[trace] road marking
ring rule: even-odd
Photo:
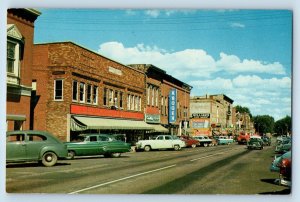
[[[191,162],[195,161],[206,158],[213,156],[219,155],[224,153],[225,152],[220,152],[218,153],[209,155],[201,157],[194,159],[190,160]]]
[[[122,181],[128,179],[143,175],[159,171],[173,167],[174,167],[177,165],[175,164],[168,166],[152,170],[141,173],[140,173],[126,177],[111,181],[96,185],[82,189],[72,192],[68,193],[69,194],[75,194],[85,191],[97,188],[103,186],[114,183]]]

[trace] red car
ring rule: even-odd
[[[195,147],[200,145],[199,141],[191,137],[187,136],[181,136],[180,139],[185,142],[186,146],[186,147],[190,147],[195,148]]]

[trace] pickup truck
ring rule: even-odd
[[[180,140],[177,136],[167,135],[159,135],[153,139],[147,140],[139,140],[136,144],[136,149],[137,151],[141,150],[148,151],[158,149],[169,149],[180,150],[181,148],[186,146],[184,141]]]
[[[212,141],[209,137],[205,136],[194,136],[194,139],[198,140],[201,147],[202,146],[206,147],[212,145]]]
[[[223,144],[227,144],[228,145],[232,143],[233,143],[234,140],[233,139],[226,136],[218,136],[217,139],[217,141],[219,145]]]

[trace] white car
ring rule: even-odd
[[[186,146],[184,141],[180,140],[177,136],[169,135],[158,135],[155,139],[147,140],[139,140],[136,144],[136,150],[141,150],[148,151],[158,149],[169,149],[180,150],[181,148]]]

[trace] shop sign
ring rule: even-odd
[[[170,93],[169,94],[169,117],[168,117],[169,119],[169,123],[173,123],[176,122],[176,118],[177,114],[176,116],[177,104],[177,90],[175,89],[171,89]]]
[[[193,113],[192,116],[192,118],[210,118],[210,113]]]
[[[109,67],[109,72],[117,75],[122,76],[122,71],[113,67],[109,66],[108,69]]]
[[[160,123],[160,115],[158,115],[146,114],[145,117],[145,122],[150,123]]]

